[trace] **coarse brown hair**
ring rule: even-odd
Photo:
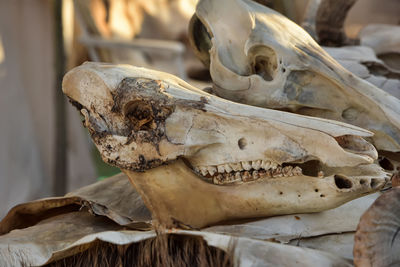
[[[147,266],[162,267],[197,266],[201,267],[216,266],[233,266],[233,260],[228,253],[218,248],[210,246],[200,237],[184,235],[170,234],[167,235],[163,234],[143,241],[126,245],[117,245],[101,241],[95,241],[89,248],[82,252],[46,265],[48,267],[85,267],[89,266],[104,267]]]

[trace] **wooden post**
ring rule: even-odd
[[[345,20],[348,12],[357,0],[323,0],[320,4],[317,12],[316,19],[316,30],[318,38],[320,45],[331,46],[340,46],[353,43],[348,39],[343,29]]]
[[[55,162],[53,181],[53,194],[59,196],[66,194],[67,180],[67,138],[67,130],[66,123],[67,119],[66,114],[65,100],[62,91],[62,80],[65,73],[65,64],[66,62],[65,57],[63,33],[62,18],[62,1],[54,0],[54,32],[55,40],[54,38],[55,48],[55,73],[56,77],[55,82],[55,114],[55,144],[54,148]]]

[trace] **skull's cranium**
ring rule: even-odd
[[[190,30],[191,43],[200,59],[209,67],[216,94],[227,99],[252,105],[289,111],[301,114],[337,120],[359,126],[374,132],[372,140],[377,149],[395,152],[400,151],[400,101],[348,72],[322,49],[303,29],[280,14],[251,0],[201,0],[191,21]]]
[[[155,217],[164,224],[172,225],[173,221],[179,221],[196,228],[225,220],[304,212],[315,212],[335,207],[347,201],[375,191],[382,187],[388,177],[377,165],[371,164],[378,154],[373,146],[362,138],[371,136],[370,132],[354,126],[333,121],[244,105],[228,101],[208,94],[171,75],[125,65],[111,65],[87,63],[67,73],[63,82],[63,90],[85,117],[85,125],[105,161],[119,167],[127,173]],[[157,168],[153,168],[166,163],[170,164]]]

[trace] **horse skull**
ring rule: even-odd
[[[87,63],[69,72],[62,83],[64,92],[85,117],[84,125],[88,128],[94,142],[105,161],[118,167],[126,172],[156,219],[170,227],[176,220],[193,227],[200,227],[226,220],[305,212],[317,212],[335,207],[360,196],[377,191],[385,184],[388,175],[371,162],[378,157],[373,146],[362,138],[371,136],[370,132],[348,124],[273,110],[259,108],[231,102],[206,93],[169,74],[123,65],[112,65]]]
[[[377,149],[395,152],[400,151],[400,101],[381,90],[348,72],[322,49],[303,29],[280,14],[251,0],[223,0],[219,1],[201,0],[193,17],[189,28],[191,41],[197,55],[209,67],[214,86],[214,90],[217,95],[234,101],[257,106],[284,110],[305,115],[337,120],[359,126],[375,133],[371,140]]]

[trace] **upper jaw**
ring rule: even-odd
[[[226,164],[235,164],[252,161],[257,165],[257,161],[267,161],[277,167],[284,167],[285,163],[301,163],[311,160],[318,160],[324,165],[332,167],[354,166],[371,163],[378,156],[374,147],[359,136],[368,137],[372,133],[357,127],[337,122],[238,104],[207,94],[170,75],[129,66],[115,66],[87,63],[67,73],[63,82],[63,89],[65,94],[80,105],[85,116],[85,125],[89,130],[104,159],[108,162],[122,168],[133,170],[141,170],[152,168],[180,157],[185,157],[193,168],[216,167]],[[137,109],[150,112],[150,118],[129,118]],[[295,166],[283,170],[291,175]]]

